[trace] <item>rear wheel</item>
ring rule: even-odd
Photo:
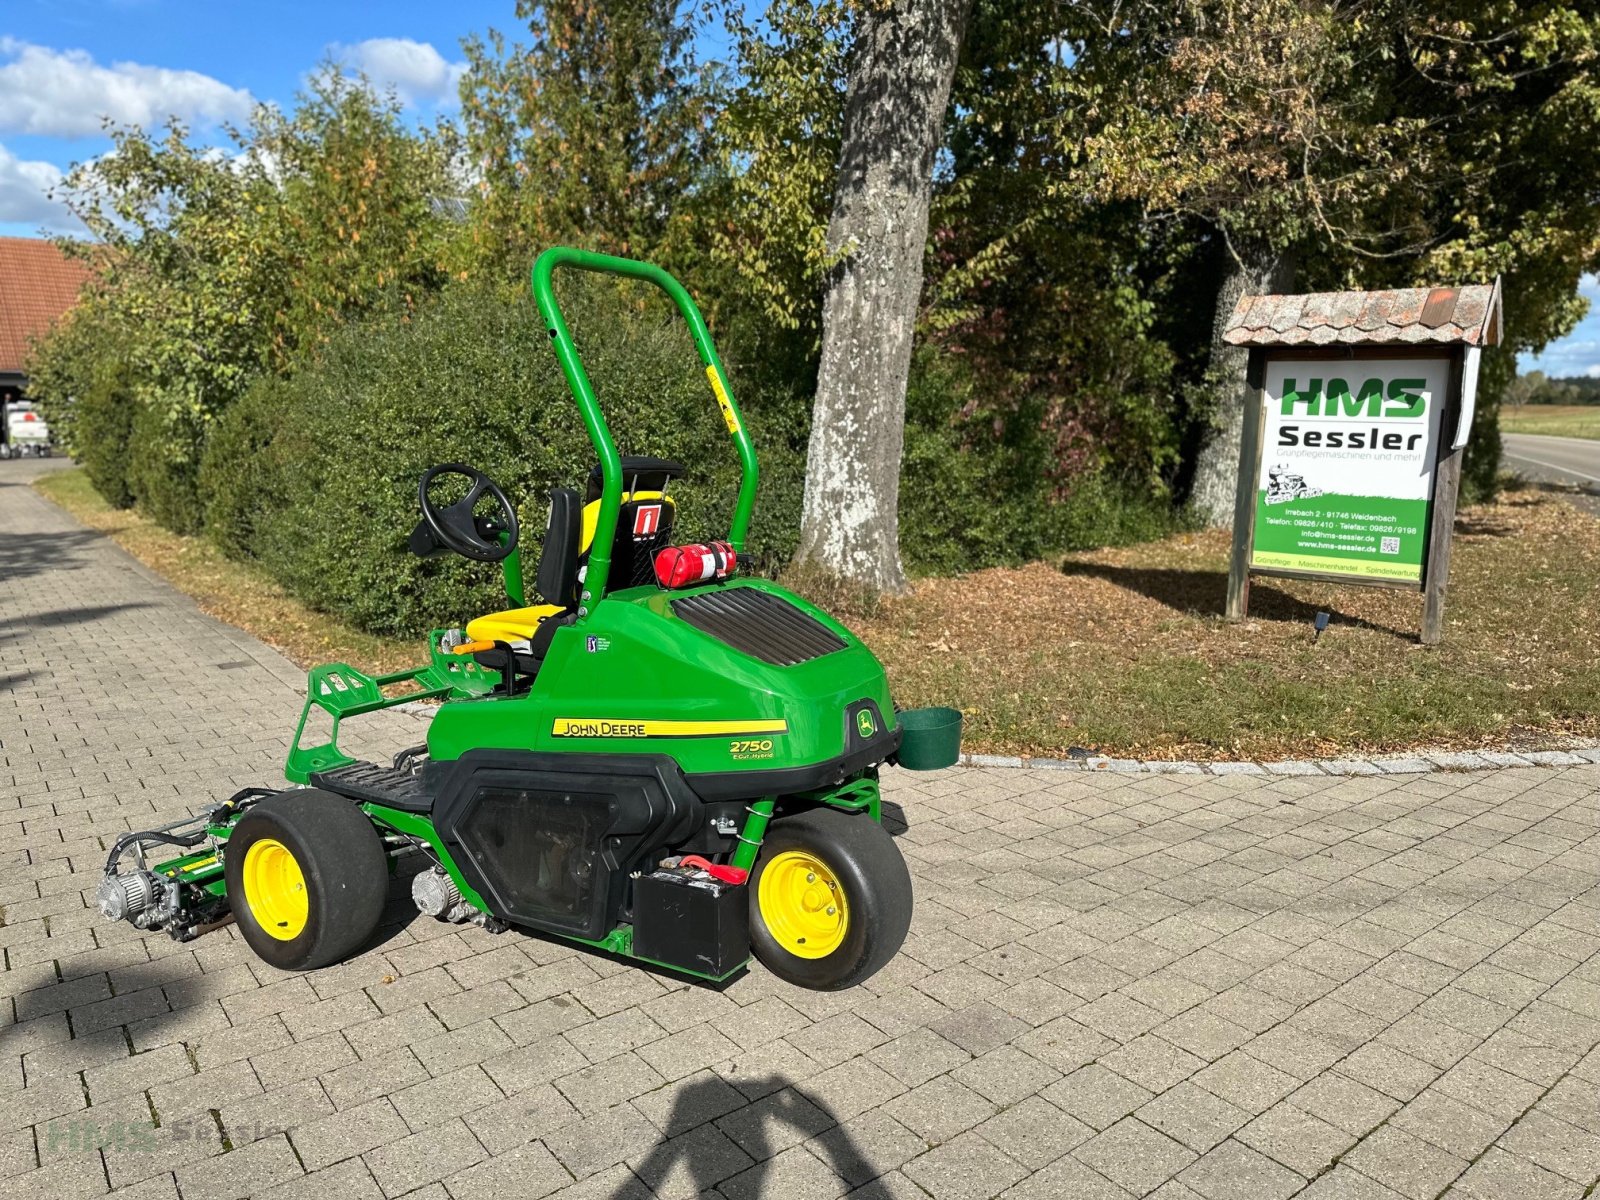
[[[387,861],[380,838],[368,817],[348,799],[317,790],[286,792],[260,802],[235,824],[224,849],[226,890],[241,933],[250,948],[268,964],[287,970],[305,970],[325,966],[351,956],[373,935],[389,891]]]
[[[898,950],[908,930],[912,911],[912,886],[904,860],[889,834],[871,818],[820,807],[772,822],[749,883],[752,949],[764,966],[789,983],[816,990],[838,990],[861,982],[885,966]]]

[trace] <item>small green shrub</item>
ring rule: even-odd
[[[974,428],[958,417],[969,389],[977,385],[962,365],[925,350],[915,359],[909,387],[899,514],[900,545],[907,569],[919,574],[944,575],[1043,558],[1060,551],[1155,538],[1169,532],[1175,522],[1168,498],[1155,486],[1119,478],[1108,466],[1094,467],[1063,484],[1051,474],[1054,452],[1041,424],[1042,407],[1023,405],[999,430]]]
[[[264,529],[287,505],[290,497],[284,493],[283,456],[290,455],[293,427],[289,420],[297,395],[294,383],[278,377],[266,376],[258,378],[215,424],[201,458],[198,483],[204,502],[204,522],[207,535],[227,557],[243,560],[256,558]]]
[[[169,531],[185,535],[198,533],[204,519],[198,484],[198,462],[203,431],[197,419],[171,415],[170,406],[143,398],[135,403],[127,452],[127,488],[139,509]]]
[[[66,430],[57,430],[57,424],[52,425],[77,460],[81,463],[92,486],[114,508],[130,508],[135,501],[128,477],[136,409],[133,371],[124,360],[106,360],[95,363],[88,387],[65,408],[70,417]]]

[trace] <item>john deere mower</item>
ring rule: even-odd
[[[516,508],[497,484],[465,463],[436,465],[421,477],[411,552],[501,563],[510,607],[431,634],[429,660],[415,669],[373,677],[341,662],[314,667],[284,772],[292,787],[248,788],[180,823],[122,836],[111,849],[97,899],[104,915],[186,940],[232,916],[246,942],[268,964],[291,971],[325,966],[357,953],[374,937],[397,858],[424,856],[410,890],[422,913],[499,932],[515,926],[713,981],[730,979],[755,955],[774,974],[808,989],[842,989],[873,975],[897,953],[912,917],[912,887],[904,861],[881,821],[879,769],[890,763],[935,767],[955,761],[957,713],[939,709],[916,735],[892,705],[883,668],[865,646],[833,618],[778,585],[739,571],[757,486],[756,454],[702,316],[684,288],[662,269],[641,262],[555,247],[532,267],[533,296],[598,458],[584,489],[553,488],[536,576],[537,604],[525,595]],[[636,278],[663,289],[685,320],[741,463],[741,484],[726,541],[676,547],[671,483],[687,473],[678,462],[620,455],[552,290],[552,275],[561,267]],[[388,764],[356,760],[337,744],[342,719],[424,699],[438,701],[423,745],[401,749]]]

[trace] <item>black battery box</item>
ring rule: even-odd
[[[747,886],[719,881],[698,870],[664,869],[642,876],[635,882],[633,940],[633,954],[663,964],[721,980],[747,962],[750,950]]]

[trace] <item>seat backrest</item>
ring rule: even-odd
[[[578,492],[573,488],[557,487],[550,491],[550,514],[544,538],[536,580],[537,589],[547,603],[560,605],[564,608],[575,608],[578,602],[579,543],[581,512]]]
[[[612,562],[607,584],[607,592],[655,583],[653,561],[656,553],[671,543],[676,506],[673,500],[658,493],[642,491],[624,494],[612,549]]]
[[[684,467],[676,462],[650,457],[622,456],[623,489],[612,548],[612,558],[605,591],[609,592],[655,583],[653,562],[656,552],[671,544],[677,503],[664,493],[672,480],[687,474]],[[587,562],[598,519],[602,489],[602,472],[598,465],[591,470],[587,481],[580,539],[580,567]]]

